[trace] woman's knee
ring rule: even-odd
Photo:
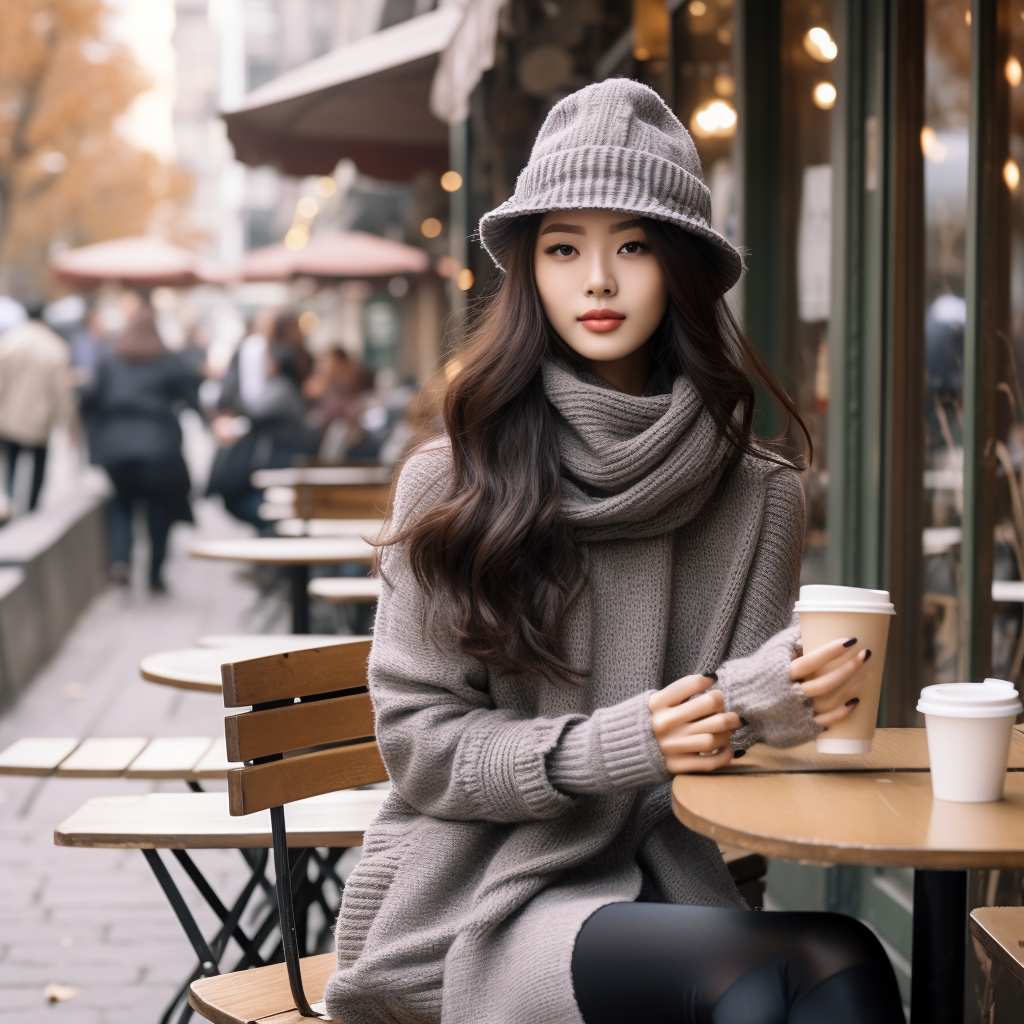
[[[803,948],[804,956],[816,965],[819,974],[826,976],[856,966],[875,964],[888,964],[888,959],[877,937],[868,927],[855,918],[835,913],[820,913],[812,915],[815,923],[804,936]]]

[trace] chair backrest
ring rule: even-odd
[[[367,690],[366,665],[371,641],[357,641],[251,659],[221,666],[225,707],[252,707],[249,711],[225,719],[228,761],[243,761],[243,767],[228,772],[229,804],[232,815],[246,814],[320,794],[388,780],[375,740],[372,708]]]
[[[320,519],[373,518],[385,514],[389,507],[391,484],[307,485],[301,484],[296,487],[296,515],[302,519]]]
[[[302,984],[284,809],[286,803],[316,795],[388,780],[374,737],[373,713],[366,682],[370,640],[357,641],[257,658],[222,665],[223,696],[225,707],[250,707],[248,711],[224,720],[228,759],[244,764],[228,773],[230,814],[241,815],[270,808],[280,929],[292,996],[301,1016],[317,1017],[305,996]]]

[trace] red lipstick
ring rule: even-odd
[[[578,317],[583,326],[594,332],[607,332],[616,329],[626,319],[625,315],[614,310],[605,308],[590,310]]]

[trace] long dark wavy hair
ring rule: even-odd
[[[546,357],[578,366],[574,353],[553,331],[542,309],[534,277],[534,248],[541,215],[524,217],[505,258],[506,271],[481,311],[459,356],[460,365],[443,398],[443,421],[451,444],[452,470],[444,492],[437,502],[410,517],[385,543],[402,543],[427,602],[428,626],[436,640],[454,637],[462,650],[494,669],[509,674],[539,673],[552,680],[578,681],[587,671],[568,662],[562,638],[567,611],[583,586],[585,569],[569,524],[560,515],[560,458],[552,410],[543,392],[540,367]],[[652,339],[652,365],[670,380],[685,372],[736,453],[802,467],[802,459],[783,456],[782,438],[755,444],[752,424],[756,397],[751,377],[769,393],[803,432],[810,452],[810,437],[794,405],[737,324],[722,296],[717,250],[703,240],[670,224],[646,219],[643,229],[666,279],[669,301],[666,315]]]

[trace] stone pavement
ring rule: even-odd
[[[135,850],[84,850],[54,847],[53,827],[91,796],[182,790],[184,784],[150,780],[36,778],[0,776],[0,1023],[52,1021],[73,1024],[156,1024],[168,1000],[195,964],[194,954],[142,854]],[[192,540],[244,535],[246,531],[211,501],[196,502],[197,526],[176,525],[166,574],[170,595],[152,598],[142,590],[109,589],[93,602],[54,658],[0,722],[0,750],[21,736],[219,735],[224,711],[217,696],[162,687],[141,680],[136,666],[144,654],[191,645],[200,634],[256,632],[286,629],[285,611],[259,601],[253,587],[239,578],[241,566],[189,559],[185,550]],[[247,873],[237,851],[199,851],[194,857],[223,899],[240,891]],[[175,861],[170,868],[207,935],[215,921]],[[42,990],[51,983],[73,986],[80,994],[65,1002],[48,1004]],[[143,570],[141,544],[135,569]]]

